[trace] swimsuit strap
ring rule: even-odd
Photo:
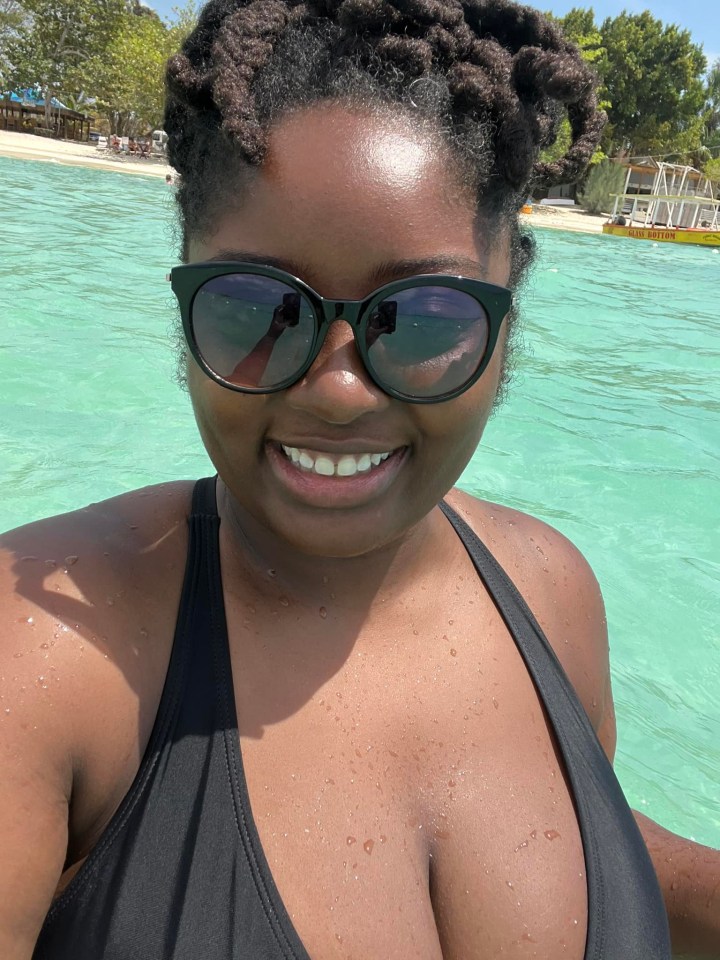
[[[556,735],[572,790],[585,855],[588,893],[588,929],[585,960],[656,960],[670,957],[669,928],[660,889],[645,843],[609,760],[572,685],[542,629],[510,577],[473,530],[444,500],[439,506],[459,536],[491,598],[507,626],[524,661]]]

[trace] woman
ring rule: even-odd
[[[539,521],[453,490],[505,382],[514,315],[513,296],[532,258],[532,242],[518,230],[517,212],[533,178],[575,176],[592,153],[602,125],[589,74],[574,49],[536,12],[506,4],[342,2],[310,4],[212,2],[168,72],[168,157],[179,173],[184,263],[171,274],[184,322],[186,384],[218,479],[148,488],[16,531],[4,539],[9,659],[31,632],[49,658],[41,678],[28,657],[10,661],[22,693],[4,719],[2,956],[12,959],[378,957],[466,960],[483,957],[662,958],[670,951],[661,887],[665,888],[677,949],[712,949],[717,935],[714,856],[642,820],[653,862],[611,770],[615,734],[601,596],[591,571],[570,543]],[[553,141],[564,104],[574,132],[568,155],[551,167],[538,164],[538,152]]]

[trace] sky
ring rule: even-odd
[[[581,0],[525,0],[531,5],[535,5],[544,10],[548,9],[558,16],[562,16],[575,6],[582,7],[593,6],[597,23],[609,16],[616,16],[624,10],[635,13],[649,9],[654,16],[666,23],[676,23],[683,28],[689,30],[695,42],[702,45],[709,62],[713,62],[720,57],[720,6],[717,0],[685,0],[680,4],[675,0],[600,0],[594,3]],[[162,16],[169,17],[173,6],[178,6],[178,0],[147,0]]]

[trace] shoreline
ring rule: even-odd
[[[150,176],[164,179],[169,174],[175,176],[174,170],[161,158],[140,159],[126,155],[114,155],[105,151],[99,152],[94,144],[48,139],[34,135],[9,131],[0,131],[0,157],[23,160],[29,160],[117,172],[125,174]],[[607,221],[607,216],[588,214],[579,207],[554,207],[535,204],[531,214],[520,214],[521,222],[525,225],[583,233],[598,234],[602,232],[602,225]]]
[[[167,174],[174,176],[174,172],[164,159],[154,157],[145,159],[141,159],[127,155],[115,155],[105,151],[99,151],[95,144],[58,140],[12,131],[0,131],[0,157],[82,167],[88,169],[97,169],[129,174],[150,176],[164,179]]]

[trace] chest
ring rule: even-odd
[[[454,606],[454,616],[413,618],[413,610],[352,632],[336,632],[326,616],[315,627],[300,616],[293,644],[264,629],[261,643],[252,642],[253,620],[230,618],[234,690],[250,806],[272,879],[310,958],[387,956],[443,960],[473,960],[497,955],[583,958],[587,919],[585,862],[572,800],[548,720],[513,641],[491,603],[474,594]]]

